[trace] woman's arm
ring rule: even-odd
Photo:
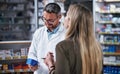
[[[45,58],[44,59],[45,64],[47,65],[49,70],[49,74],[54,74],[55,69],[55,65],[53,53],[49,52]]]
[[[63,42],[61,43],[56,46],[56,58],[55,69],[55,73],[58,74],[70,74],[69,60],[68,56],[69,54],[67,53],[70,53],[66,50],[69,48],[66,48],[65,44]]]
[[[49,53],[48,52],[47,56],[44,61],[47,66],[48,66],[50,73],[51,74],[70,74],[70,70],[69,63],[68,53],[66,53],[67,51],[66,50],[67,48],[63,45],[65,44],[60,45],[62,44],[58,44],[56,47],[56,62],[54,62],[53,58],[53,54]]]

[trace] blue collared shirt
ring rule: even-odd
[[[47,29],[48,37],[49,41],[51,37],[51,36],[56,33],[59,29],[60,25],[58,25],[52,32]]]

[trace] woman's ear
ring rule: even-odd
[[[69,28],[70,24],[70,18],[69,18],[66,16],[64,20],[64,26],[67,30]]]

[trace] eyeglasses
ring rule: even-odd
[[[48,20],[42,16],[41,19],[44,21],[42,22],[46,22],[52,24],[58,19],[58,17],[55,19],[50,19]]]

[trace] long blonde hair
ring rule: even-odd
[[[92,13],[85,7],[79,4],[74,4],[70,6],[68,11],[67,14],[68,18],[69,16],[70,21],[70,25],[67,32],[66,37],[66,39],[71,38],[74,40],[74,43],[77,39],[79,42],[80,50],[80,54],[82,55],[80,55],[82,59],[82,74],[101,74],[102,68],[102,50],[100,45],[97,41],[94,34],[94,29],[93,20]]]

